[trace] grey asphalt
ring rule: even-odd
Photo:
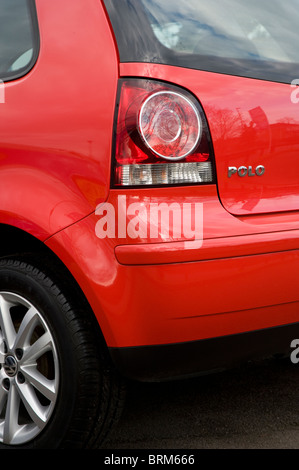
[[[218,374],[182,381],[156,384],[130,383],[126,405],[120,422],[104,446],[104,449],[229,449],[299,449],[299,365],[292,364],[290,360],[270,361],[254,363]]]

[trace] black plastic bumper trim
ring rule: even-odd
[[[122,348],[109,348],[112,359],[119,370],[123,375],[131,379],[146,382],[153,382],[185,378],[223,370],[236,366],[244,362],[266,358],[277,355],[287,355],[291,353],[291,340],[299,338],[299,323],[249,332],[197,341],[174,344]]]

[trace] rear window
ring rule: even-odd
[[[36,60],[38,52],[38,31],[36,14],[34,1],[28,0],[0,0],[0,80],[6,81],[18,78],[27,73],[32,67]]]
[[[299,0],[289,0],[285,2],[273,0],[104,0],[114,29],[122,62],[152,62],[260,79],[289,83],[298,76],[299,55],[297,41],[299,22]]]

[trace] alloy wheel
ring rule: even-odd
[[[51,332],[41,313],[27,300],[19,295],[12,292],[0,292],[0,442],[7,445],[22,445],[35,438],[45,427],[49,421],[56,404],[59,385],[59,373],[58,358],[53,337]]]

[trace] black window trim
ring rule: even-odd
[[[25,0],[28,6],[28,10],[31,17],[32,32],[33,40],[33,54],[30,62],[24,67],[15,71],[6,74],[0,77],[0,81],[4,82],[8,82],[22,78],[30,72],[36,63],[39,55],[40,49],[40,36],[39,29],[37,12],[35,0]]]

